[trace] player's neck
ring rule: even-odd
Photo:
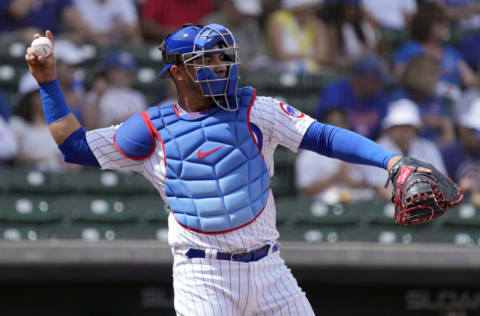
[[[199,95],[195,93],[179,93],[178,104],[187,112],[198,112],[209,109],[215,106],[214,101],[209,97],[204,97],[203,95]]]

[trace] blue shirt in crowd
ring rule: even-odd
[[[43,31],[50,30],[55,33],[57,30],[61,17],[62,12],[65,8],[73,5],[73,0],[61,0],[39,1],[37,3],[26,16],[20,19],[15,19],[10,16],[8,10],[13,0],[2,0],[0,3],[0,32],[8,32],[13,31],[27,27],[34,26],[39,28]]]
[[[396,100],[405,98],[414,101],[418,106],[419,112],[421,117],[428,115],[432,115],[442,117],[448,116],[448,112],[445,105],[440,98],[434,95],[425,98],[422,103],[417,100],[413,99],[411,93],[404,89],[400,88],[392,92],[390,98],[392,102]],[[425,125],[422,130],[421,136],[435,142],[439,135],[437,131]]]
[[[480,34],[475,33],[465,37],[462,41],[460,46],[461,52],[465,60],[468,64],[474,71],[478,71],[480,68],[480,57],[478,53],[480,50]]]
[[[448,45],[444,45],[442,58],[440,64],[441,72],[440,76],[442,81],[446,81],[446,82],[460,86],[461,80],[458,64],[463,59],[460,53],[457,49],[453,47]],[[414,57],[419,56],[424,54],[424,51],[422,47],[418,42],[414,41],[407,41],[397,50],[394,56],[394,65],[406,63]]]
[[[470,177],[480,179],[480,156],[475,157],[468,154],[460,143],[456,141],[456,143],[446,147],[441,152],[445,163],[448,175],[450,177],[456,182],[460,181],[464,177]]]
[[[0,116],[6,121],[8,121],[12,113],[10,103],[6,97],[0,91]]]
[[[351,129],[356,132],[373,140],[379,131],[381,121],[385,115],[388,102],[388,97],[383,90],[377,95],[366,98],[361,98],[355,95],[348,78],[344,78],[333,82],[326,86],[320,98],[316,113],[316,118],[321,121],[322,116],[330,109],[335,108],[339,108],[345,111]]]

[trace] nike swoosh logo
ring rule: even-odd
[[[197,153],[197,157],[200,159],[202,159],[215,152],[219,150],[225,146],[223,145],[206,152],[201,152],[201,149],[198,149]]]

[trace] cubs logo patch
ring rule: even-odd
[[[296,118],[301,118],[305,116],[306,115],[293,107],[283,102],[280,102],[280,106],[286,115]]]

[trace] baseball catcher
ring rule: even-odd
[[[385,186],[386,188],[391,180],[393,185],[392,200],[395,206],[395,222],[405,225],[413,225],[427,222],[442,215],[449,209],[458,206],[463,199],[463,193],[460,187],[431,164],[413,158],[405,157],[401,157],[388,172],[388,178]]]
[[[270,97],[257,96],[254,87],[238,87],[239,71],[238,43],[230,30],[219,24],[198,25],[186,24],[168,36],[160,47],[164,63],[159,77],[174,81],[178,96],[177,102],[151,107],[146,111],[135,114],[122,123],[117,125],[86,131],[69,108],[57,78],[55,54],[36,57],[29,46],[25,57],[31,72],[40,86],[43,113],[50,132],[62,152],[65,161],[105,169],[129,170],[139,172],[149,180],[169,207],[168,238],[174,259],[173,270],[174,306],[178,315],[315,315],[311,305],[281,256],[276,223],[276,207],[270,181],[274,171],[274,150],[280,145],[294,152],[303,149],[351,163],[365,164],[389,170],[394,184],[394,200],[397,210],[397,221],[404,224],[414,224],[433,219],[461,201],[462,194],[456,185],[430,165],[390,152],[367,138],[339,127],[319,122],[290,105]],[[53,34],[48,30],[45,35],[54,44]]]

